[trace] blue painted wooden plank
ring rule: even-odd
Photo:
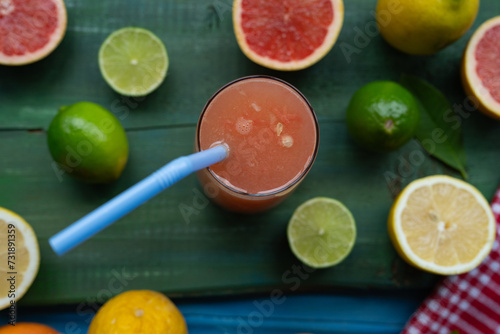
[[[409,317],[426,295],[421,292],[414,293],[402,292],[391,296],[381,293],[374,294],[368,291],[360,291],[355,293],[328,295],[308,295],[292,296],[286,295],[274,299],[263,297],[256,298],[220,299],[175,300],[186,319],[190,334],[235,333],[241,334],[274,333],[343,333],[347,334],[380,333],[388,334],[400,332]],[[68,306],[63,309],[52,310],[42,309],[18,309],[18,320],[44,323],[53,327],[64,334],[82,334],[87,332],[93,312],[81,311],[90,309],[81,305]],[[5,320],[7,315],[3,311],[2,315]]]

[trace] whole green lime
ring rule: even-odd
[[[88,102],[80,102],[72,105],[61,107],[59,111],[50,124],[48,131],[48,146],[53,158],[65,172],[79,179],[92,183],[106,183],[116,180],[121,174],[128,159],[128,143],[126,134],[118,119],[110,112],[99,105]]]
[[[359,89],[353,96],[348,107],[346,115],[346,121],[349,133],[356,142],[367,149],[378,152],[391,151],[400,147],[410,140],[414,136],[420,121],[420,110],[416,99],[409,91],[397,83],[389,81],[377,81],[368,84]]]

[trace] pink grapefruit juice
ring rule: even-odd
[[[206,194],[218,204],[232,211],[251,213],[262,211],[277,205],[294,189],[305,176],[313,164],[317,151],[319,139],[318,125],[315,114],[305,97],[294,87],[279,79],[263,76],[254,76],[238,79],[221,88],[209,101],[203,111],[198,124],[196,144],[198,150],[205,150],[215,145],[224,144],[229,148],[229,156],[225,160],[198,173],[201,182]]]

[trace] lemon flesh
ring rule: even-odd
[[[3,293],[0,296],[0,310],[10,307],[12,301],[18,301],[26,293],[33,282],[38,272],[40,260],[40,255],[39,248],[36,236],[30,225],[22,218],[16,214],[6,209],[0,208],[0,240],[2,240],[0,252],[0,275],[3,279],[0,282],[0,289]]]
[[[438,274],[446,275],[463,273],[474,269],[490,253],[495,237],[495,219],[487,201],[476,188],[465,182],[454,178],[440,175],[425,178],[415,181],[405,188],[394,204],[389,219],[389,233],[397,251],[409,263],[421,269]]]

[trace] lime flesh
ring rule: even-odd
[[[356,230],[355,221],[351,213],[343,204],[336,200],[322,197],[318,197],[310,200],[304,203],[296,209],[289,223],[287,231],[289,243],[292,251],[300,261],[313,268],[325,268],[337,264],[347,257],[354,245],[356,237]]]
[[[99,64],[101,72],[106,82],[117,92],[126,96],[145,96],[158,88],[165,79],[169,63],[168,55],[165,47],[161,40],[151,32],[142,28],[128,27],[116,31],[107,38],[102,45],[99,52]]]

